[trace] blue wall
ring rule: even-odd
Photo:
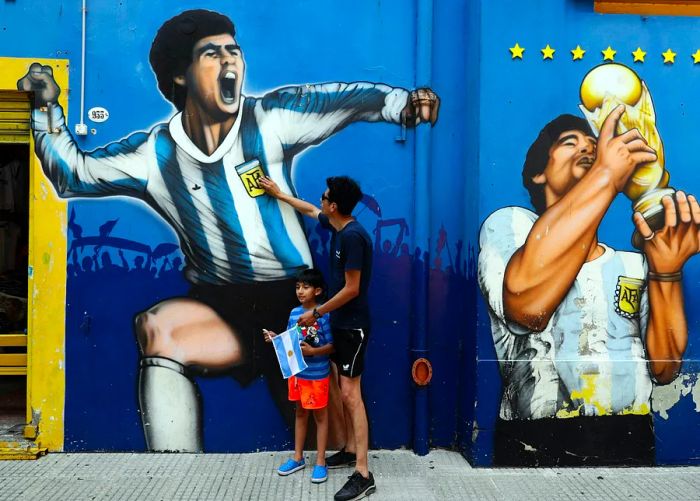
[[[528,195],[522,185],[521,172],[527,149],[545,124],[562,113],[579,114],[578,88],[584,75],[593,67],[603,62],[601,52],[610,45],[617,51],[615,61],[633,67],[647,84],[653,97],[657,115],[657,125],[665,146],[667,168],[671,174],[671,185],[691,193],[700,193],[700,180],[694,155],[700,106],[695,90],[700,83],[700,65],[694,65],[691,56],[700,46],[698,18],[603,15],[593,13],[593,1],[571,0],[541,0],[530,2],[503,0],[496,2],[481,2],[479,147],[478,216],[481,222],[496,209],[509,205],[530,206]],[[694,257],[684,268],[684,282],[689,331],[689,341],[681,376],[674,387],[661,389],[677,396],[669,402],[667,393],[654,392],[654,418],[658,464],[697,462],[700,452],[700,405],[692,393],[700,367],[699,316],[694,288],[700,278],[700,258]],[[475,420],[478,428],[469,455],[477,465],[490,465],[494,422],[497,415],[501,384],[490,329],[490,322],[482,296],[478,293],[477,342],[478,377]],[[599,234],[600,240],[617,249],[631,250],[630,237],[632,229],[630,201],[620,195],[605,216]],[[512,60],[509,50],[517,42],[526,49],[523,60]],[[678,54],[674,65],[664,65],[661,53],[670,47]],[[639,45],[648,53],[644,63],[633,63],[632,53]],[[543,61],[541,49],[548,44],[557,50],[553,60]],[[578,45],[587,50],[583,60],[573,61],[570,51]],[[662,415],[657,408],[674,404],[670,411]],[[472,245],[477,245],[475,233],[471,233]]]
[[[459,370],[470,326],[458,312],[466,302],[466,271],[456,260],[466,260],[469,250],[464,241],[466,220],[461,201],[472,184],[463,176],[467,152],[460,146],[467,129],[467,102],[463,89],[471,71],[454,57],[467,52],[466,9],[463,1],[436,9],[432,85],[443,101],[439,122],[432,131],[432,194],[429,235],[417,240],[413,226],[415,131],[408,130],[406,142],[397,141],[401,128],[387,124],[355,124],[296,159],[294,175],[299,195],[316,202],[329,175],[348,174],[359,180],[365,192],[377,199],[383,220],[404,218],[409,226],[405,250],[393,255],[376,255],[372,295],[374,324],[363,381],[371,428],[371,447],[394,448],[412,445],[414,388],[410,376],[412,274],[429,277],[431,290],[429,347],[435,370],[430,396],[432,446],[454,446],[463,416],[458,411],[462,385],[474,383]],[[412,89],[416,84],[416,9],[413,2],[360,0],[351,4],[330,4],[321,0],[248,2],[241,1],[155,2],[90,0],[88,4],[85,109],[100,105],[108,110],[111,118],[102,124],[87,122],[97,133],[76,139],[83,150],[88,151],[170,118],[174,109],[159,93],[147,57],[157,27],[184,9],[202,8],[223,12],[234,21],[247,65],[243,94],[257,96],[278,86],[331,81],[372,81]],[[137,273],[79,273],[70,263],[67,287],[65,450],[144,450],[136,391],[138,352],[132,329],[132,316],[165,298],[185,294],[188,286],[178,272],[159,274],[157,278]],[[204,402],[205,449],[210,452],[290,448],[292,436],[274,406],[261,379],[244,389],[229,377],[198,379]],[[78,122],[80,106],[80,1],[4,2],[0,5],[0,57],[65,58],[70,60],[69,130]],[[84,235],[97,235],[102,224],[116,220],[111,235],[150,246],[179,243],[173,231],[143,203],[123,198],[69,201],[69,209]],[[361,206],[357,217],[371,232],[381,217]],[[312,221],[306,221],[311,241],[323,240]],[[428,253],[429,273],[422,260],[411,257],[418,248]],[[385,229],[382,238],[394,241],[399,227]],[[448,240],[439,254],[436,248],[442,229]],[[104,249],[115,263],[121,263],[116,249]],[[131,267],[137,254],[126,249],[125,258]],[[79,259],[92,255],[93,249],[84,249]],[[182,254],[176,250],[168,256],[171,261]]]

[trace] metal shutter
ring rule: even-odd
[[[25,92],[13,91],[0,91],[0,143],[29,143],[30,137],[30,101],[29,94]]]

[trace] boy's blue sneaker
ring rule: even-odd
[[[295,461],[294,459],[289,459],[278,468],[278,474],[282,476],[286,476],[291,474],[304,468],[305,466],[305,461],[303,458],[299,461]]]
[[[327,467],[320,465],[315,465],[312,472],[311,481],[313,483],[322,483],[326,481],[328,477],[327,474]]]

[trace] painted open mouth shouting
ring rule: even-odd
[[[237,76],[233,71],[225,70],[219,78],[221,98],[225,104],[233,104],[237,99]]]

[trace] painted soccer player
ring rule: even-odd
[[[286,385],[279,376],[273,354],[262,346],[261,328],[284,329],[289,311],[295,304],[294,276],[312,264],[303,226],[292,208],[265,194],[255,181],[262,175],[270,176],[286,193],[295,193],[291,173],[293,157],[355,121],[381,121],[414,125],[423,122],[436,123],[440,101],[430,89],[406,90],[373,83],[333,83],[282,88],[258,98],[242,95],[245,67],[242,50],[236,42],[234,25],[226,16],[210,11],[196,10],[184,12],[162,24],[151,47],[150,60],[161,92],[179,110],[167,124],[158,124],[149,133],[135,133],[121,141],[87,154],[79,150],[67,129],[61,108],[55,102],[60,91],[51,75],[50,67],[33,64],[18,84],[19,89],[35,91],[33,130],[37,152],[45,173],[61,197],[133,196],[146,202],[177,231],[186,260],[185,276],[192,285],[188,298],[171,298],[136,316],[135,324],[142,355],[139,382],[140,403],[147,448],[153,450],[202,451],[199,395],[191,376],[195,371],[230,373],[243,385],[264,373],[271,391],[281,410],[286,408]]]
[[[597,230],[609,207],[638,165],[655,160],[656,155],[636,129],[615,137],[614,132],[625,107],[620,106],[607,117],[597,141],[584,119],[564,114],[546,125],[530,148],[523,170],[523,181],[538,214],[517,206],[500,209],[487,218],[480,233],[479,284],[489,306],[493,338],[503,377],[503,394],[495,434],[494,462],[499,465],[557,466],[654,463],[654,437],[650,403],[652,379],[665,384],[676,377],[688,341],[680,272],[685,262],[699,250],[700,207],[696,199],[679,191],[675,203],[669,196],[664,199],[665,227],[653,233],[639,213],[634,216],[635,227],[645,239],[642,254],[614,250],[598,241]]]

